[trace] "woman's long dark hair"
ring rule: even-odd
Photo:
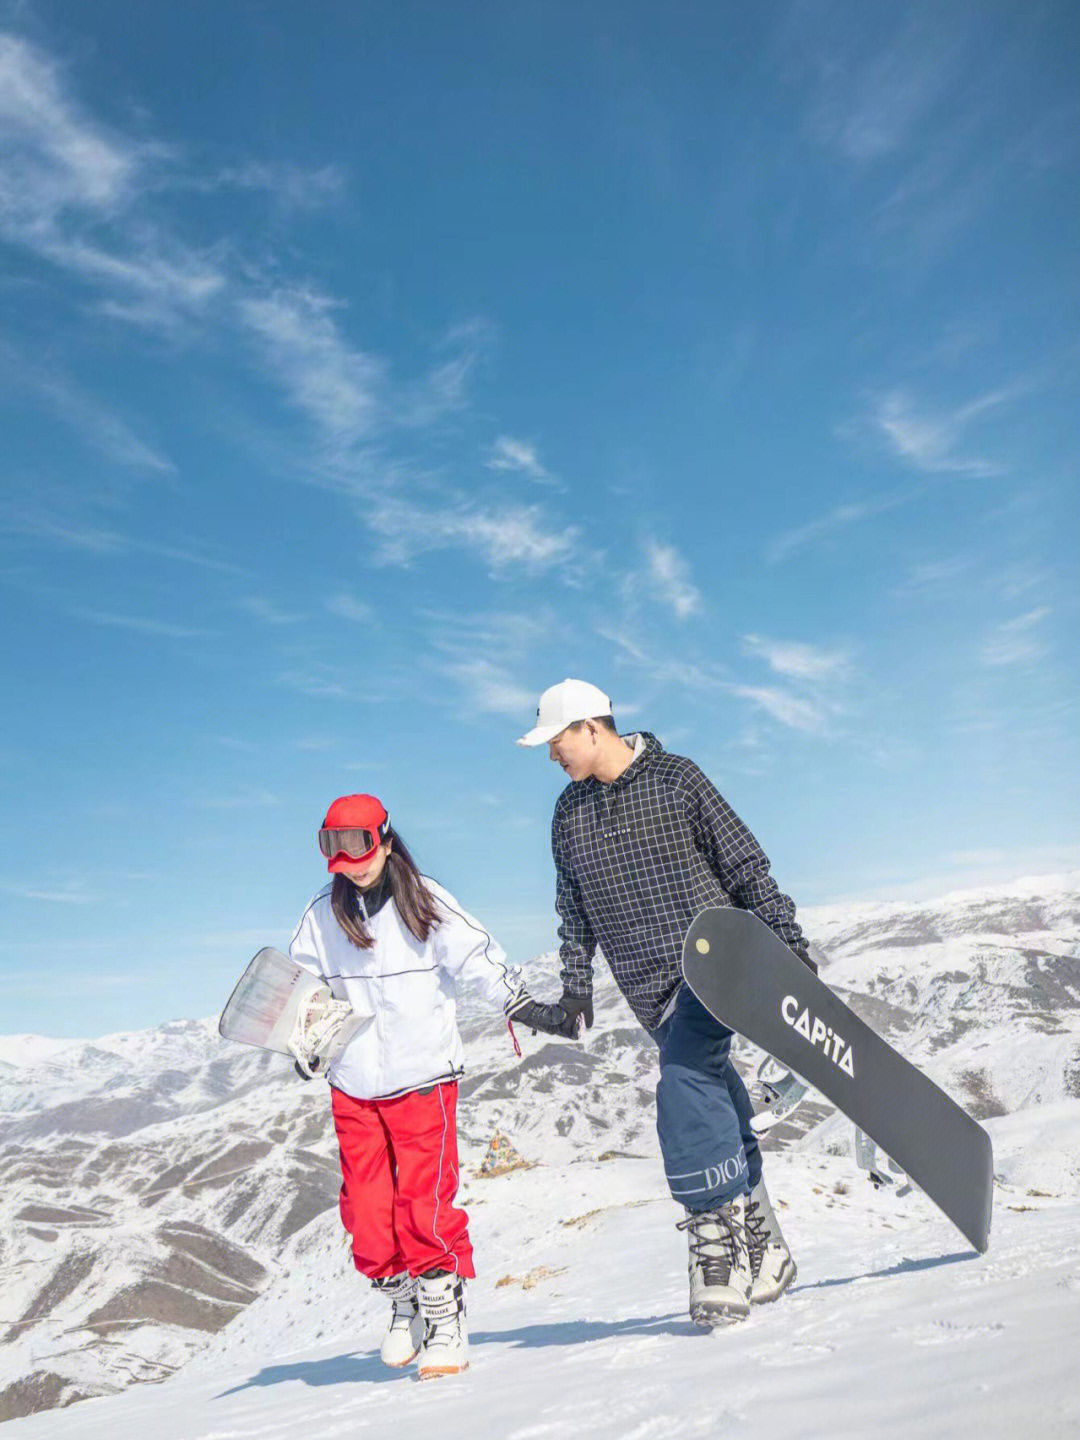
[[[407,847],[397,833],[391,835],[392,847],[377,885],[389,883],[391,898],[407,928],[421,943],[426,942],[431,932],[441,921],[434,897],[424,884],[423,879]],[[359,902],[360,891],[344,874],[336,873],[333,880],[331,898],[333,913],[352,944],[363,950],[372,949],[375,940],[365,926]]]

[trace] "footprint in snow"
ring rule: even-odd
[[[779,1368],[797,1364],[804,1364],[823,1359],[834,1353],[836,1347],[830,1344],[824,1343],[797,1342],[777,1345],[757,1355],[756,1363],[768,1368]]]
[[[980,1325],[961,1325],[946,1321],[937,1321],[893,1332],[899,1337],[909,1339],[917,1346],[932,1346],[963,1341],[1004,1332],[1006,1326],[1001,1321]]]

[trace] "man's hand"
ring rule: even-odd
[[[583,1019],[585,1029],[591,1029],[594,1021],[593,1004],[591,994],[587,995],[573,994],[565,990],[558,1004],[571,1020],[580,1015]]]
[[[814,960],[810,957],[808,950],[798,949],[793,948],[793,952],[802,963],[808,967],[815,975],[818,973],[818,966]]]
[[[561,1004],[546,1004],[536,1000],[525,991],[506,1009],[507,1018],[533,1030],[572,1040],[580,1040],[584,1024],[579,1014],[569,1015]]]

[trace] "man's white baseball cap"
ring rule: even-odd
[[[569,678],[546,690],[541,695],[537,715],[537,725],[517,741],[518,745],[530,747],[546,744],[570,725],[576,722],[612,714],[611,700],[601,690],[585,681]]]

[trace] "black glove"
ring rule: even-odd
[[[592,1029],[594,1019],[592,994],[583,995],[573,994],[565,990],[558,1004],[572,1021],[579,1015],[583,1017],[585,1028]]]
[[[508,1019],[531,1029],[535,1033],[539,1031],[575,1041],[580,1038],[580,1021],[577,1015],[569,1016],[560,1004],[544,1004],[525,994],[507,1014]]]
[[[801,962],[809,968],[815,975],[818,974],[818,966],[815,961],[811,958],[807,950],[799,949],[793,949],[793,952]]]

